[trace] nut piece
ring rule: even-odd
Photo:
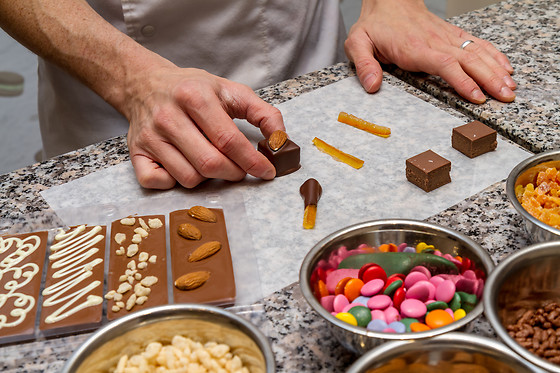
[[[202,260],[211,256],[221,249],[221,243],[218,241],[211,241],[206,243],[205,243],[200,246],[194,251],[190,254],[188,258],[188,262],[196,262]]]
[[[201,231],[195,226],[191,224],[187,223],[184,223],[179,225],[178,230],[178,234],[183,237],[190,240],[200,240],[202,236]]]
[[[268,140],[268,144],[270,148],[274,151],[278,150],[284,145],[287,140],[288,136],[287,135],[284,131],[280,130],[275,130],[271,135]]]
[[[206,271],[198,271],[194,272],[188,273],[182,276],[175,280],[174,285],[180,290],[192,290],[197,288],[201,286],[208,280],[210,276],[210,272]]]
[[[217,217],[215,213],[209,209],[205,207],[201,206],[193,206],[188,210],[188,214],[192,217],[199,220],[207,222],[211,222],[213,223],[217,221]]]

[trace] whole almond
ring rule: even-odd
[[[281,130],[277,130],[272,133],[268,140],[269,147],[274,151],[278,150],[284,145],[288,138],[287,134],[283,131]]]
[[[180,290],[192,290],[197,288],[201,286],[208,280],[210,276],[210,272],[206,271],[196,271],[198,272],[193,272],[185,274],[181,276],[175,280],[174,285]]]
[[[178,226],[178,234],[183,237],[190,240],[200,240],[202,236],[200,229],[193,225],[188,223],[183,223]]]
[[[211,241],[203,244],[190,254],[188,258],[188,262],[196,262],[202,260],[211,256],[221,249],[221,243],[218,241]]]
[[[207,222],[211,222],[213,223],[217,221],[217,217],[215,213],[209,209],[205,207],[201,206],[193,206],[188,210],[188,214],[192,217],[199,220]]]

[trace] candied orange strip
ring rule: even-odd
[[[389,137],[391,133],[391,128],[383,126],[372,123],[348,113],[344,112],[340,112],[338,116],[338,121],[373,134],[382,137]]]
[[[315,225],[317,209],[317,205],[309,205],[305,207],[303,221],[303,228],[306,229],[313,229]]]
[[[337,160],[347,164],[354,168],[358,169],[362,167],[364,163],[364,161],[349,154],[345,153],[338,149],[315,137],[313,140],[313,144],[320,150],[324,152]]]

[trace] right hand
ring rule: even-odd
[[[218,178],[238,182],[248,174],[267,180],[275,177],[275,168],[248,140],[235,125],[232,118],[242,118],[259,128],[266,138],[276,130],[285,130],[281,113],[278,109],[260,99],[249,87],[210,74],[202,70],[190,68],[179,68],[173,65],[162,67],[150,72],[148,77],[136,78],[129,91],[127,108],[124,112],[129,120],[128,145],[131,159],[138,181],[143,187],[153,189],[170,189],[178,182],[186,188],[192,188],[208,178]]]

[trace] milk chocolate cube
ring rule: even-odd
[[[300,168],[300,147],[289,139],[277,150],[275,151],[270,147],[267,139],[263,139],[258,144],[258,151],[262,153],[274,166],[276,170],[276,177],[278,177],[286,175],[296,171]]]
[[[497,146],[497,135],[496,131],[478,121],[473,121],[464,125],[454,128],[452,134],[452,147],[458,150],[469,157],[473,158],[485,153],[495,150]]]
[[[451,165],[450,161],[440,156],[431,150],[428,150],[406,160],[406,174],[407,180],[424,190],[424,191],[429,192],[441,186],[451,182],[450,173]]]

